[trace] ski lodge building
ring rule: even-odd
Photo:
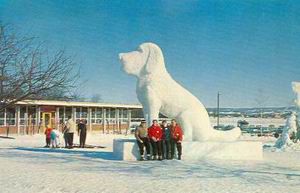
[[[103,103],[83,102],[42,100],[41,100],[28,100],[17,102],[13,108],[8,108],[1,112],[0,113],[0,134],[30,134],[43,133],[46,126],[58,128],[61,131],[65,122],[70,115],[77,123],[82,119],[87,121],[87,129],[90,131],[100,131],[107,132],[111,130],[114,132],[119,132],[123,129],[128,129],[130,126],[132,114],[140,114],[142,106],[137,104],[115,104]]]

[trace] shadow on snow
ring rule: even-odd
[[[166,160],[161,162],[157,161],[133,162],[119,161],[114,157],[113,152],[97,151],[75,149],[62,149],[40,148],[19,147],[11,149],[19,152],[14,154],[12,151],[0,152],[0,157],[17,157],[37,159],[41,161],[44,164],[58,163],[55,159],[62,161],[59,163],[84,162],[84,167],[76,167],[72,168],[72,171],[96,173],[99,172],[115,172],[121,175],[137,174],[140,176],[149,176],[162,179],[162,180],[175,179],[184,179],[189,177],[202,179],[213,178],[211,179],[226,178],[241,178],[245,183],[254,184],[259,184],[263,185],[267,183],[275,185],[284,181],[291,185],[300,186],[300,172],[298,168],[281,167],[267,162],[250,162],[250,165],[246,164],[248,162],[229,162],[205,160],[194,162],[171,160]],[[43,153],[41,154],[31,154],[30,152]],[[89,159],[91,158],[101,158],[99,159]],[[104,160],[110,160],[108,162]]]
[[[0,138],[5,139],[16,139],[14,137],[4,136],[0,136]]]
[[[22,147],[13,148],[16,150],[28,151],[32,152],[45,153],[57,153],[70,154],[77,155],[89,158],[99,158],[107,160],[118,160],[114,157],[113,152],[98,151],[80,150],[71,149],[53,148],[36,148]]]

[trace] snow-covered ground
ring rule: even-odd
[[[24,193],[29,192],[117,192],[177,192],[226,193],[235,192],[252,193],[256,192],[261,193],[296,193],[300,192],[300,150],[293,150],[279,151],[269,147],[275,142],[275,138],[262,138],[246,136],[241,137],[244,140],[262,140],[265,146],[264,153],[264,161],[255,162],[253,161],[235,161],[203,160],[195,162],[179,161],[175,160],[161,161],[130,162],[114,160],[112,153],[112,144],[113,138],[125,136],[121,135],[104,135],[99,133],[95,133],[87,137],[87,143],[99,146],[104,146],[107,148],[83,149],[55,149],[41,148],[44,144],[44,136],[39,135],[31,136],[20,136],[13,139],[8,139],[0,138],[0,192],[20,192]]]

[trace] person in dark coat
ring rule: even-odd
[[[171,143],[170,139],[171,141],[170,134],[170,125],[168,125],[166,120],[163,120],[161,126],[163,135],[162,133],[162,158],[165,159],[170,159],[171,155]]]
[[[80,121],[78,125],[78,133],[80,137],[80,147],[83,148],[85,147],[86,138],[87,130],[86,125],[86,121],[80,120]]]
[[[62,131],[65,144],[65,148],[68,148],[69,147],[68,140],[68,130],[66,125],[64,124],[62,124],[63,130]]]

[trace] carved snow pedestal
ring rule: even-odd
[[[245,141],[225,142],[203,142],[191,141],[187,141],[182,143],[183,152],[182,156],[182,160],[193,161],[204,159],[210,159],[233,160],[263,160],[262,142]],[[134,161],[138,160],[140,158],[137,144],[135,139],[114,139],[113,144],[113,149],[115,158],[119,160]]]

